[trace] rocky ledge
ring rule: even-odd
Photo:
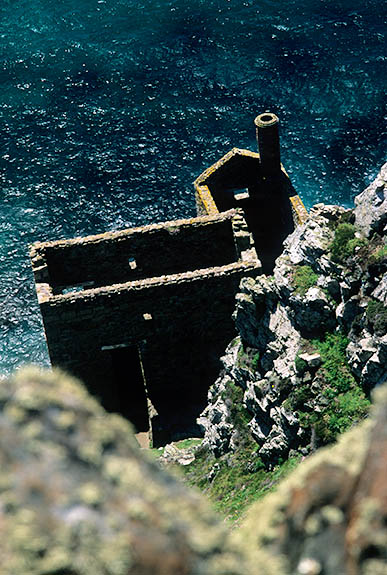
[[[242,279],[236,302],[235,321],[239,336],[229,345],[223,358],[223,371],[209,392],[209,404],[198,421],[205,433],[204,444],[217,456],[237,449],[241,431],[233,418],[233,395],[236,389],[241,391],[241,405],[250,435],[258,444],[257,454],[268,468],[297,451],[305,455],[319,446],[332,441],[337,435],[367,415],[370,391],[387,380],[387,254],[386,245],[387,203],[387,164],[385,164],[376,180],[356,198],[354,210],[320,204],[313,207],[306,223],[296,229],[286,240],[283,253],[277,260],[273,276]]]

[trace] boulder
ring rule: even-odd
[[[327,223],[336,221],[340,215],[347,210],[338,206],[326,206],[323,204],[317,204],[312,208],[309,219],[302,225],[298,226],[292,234],[288,236],[284,243],[284,254],[279,259],[286,257],[292,265],[314,265],[317,259],[325,254],[333,238],[333,233]],[[275,271],[274,274],[276,282],[281,282],[280,274]],[[330,267],[329,261],[325,263]],[[281,266],[277,259],[277,265]]]
[[[233,317],[238,331],[242,340],[248,345],[258,349],[264,348],[268,340],[273,339],[272,333],[265,331],[265,325],[270,311],[275,309],[278,298],[276,290],[273,283],[265,276],[261,276],[255,279],[251,278],[243,278],[240,285],[240,290],[236,297],[236,305]]]
[[[78,382],[60,373],[27,368],[10,379],[0,381],[0,551],[2,575],[45,575],[51,574],[92,575],[151,575],[246,574],[243,558],[228,541],[228,534],[202,496],[189,490],[165,471],[153,460],[147,458],[136,443],[131,425],[119,416],[107,414]]]
[[[387,273],[385,273],[381,279],[377,286],[374,290],[371,295],[374,299],[378,300],[384,304],[386,307],[387,305]]]
[[[308,369],[314,369],[318,368],[321,364],[321,357],[319,353],[313,353],[311,354],[307,353],[303,353],[299,355],[299,358],[305,362]]]
[[[356,225],[367,238],[375,232],[382,236],[387,224],[387,162],[382,167],[376,179],[361,193],[355,199],[355,211]]]
[[[372,336],[364,329],[361,337],[355,341],[350,342],[347,348],[347,354],[348,362],[355,375],[359,380],[361,385],[366,389],[369,390],[378,385],[387,382],[387,335],[380,337]]]
[[[339,326],[345,330],[348,334],[353,322],[359,313],[360,309],[360,301],[358,296],[354,296],[346,301],[342,301],[336,308],[336,318]]]
[[[291,308],[291,315],[293,316],[294,322],[300,331],[301,335],[305,337],[311,337],[334,329],[335,325],[335,312],[331,303],[322,289],[317,286],[309,288],[303,297],[297,296],[291,296],[289,304]]]
[[[196,447],[191,447],[182,449],[172,443],[165,446],[163,452],[158,461],[163,465],[176,464],[185,466],[191,464],[195,459],[195,455]]]

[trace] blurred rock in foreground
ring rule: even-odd
[[[42,372],[35,369],[25,369],[9,380],[0,380],[0,575],[387,575],[387,389],[378,389],[372,418],[343,436],[337,445],[324,449],[307,459],[276,492],[252,507],[244,524],[230,536],[200,495],[190,491],[144,455],[136,445],[130,425],[120,417],[106,414],[78,382],[58,372]]]
[[[107,414],[78,382],[58,372],[43,372],[30,368],[20,372],[11,379],[0,381],[0,569],[1,575],[237,575],[247,572],[241,559],[231,547],[224,526],[219,523],[204,498],[190,491],[144,456],[137,446],[130,425],[120,417]]]
[[[387,575],[387,387],[376,390],[372,418],[353,430],[346,433],[335,446],[324,449],[301,464],[288,480],[281,484],[278,491],[253,506],[241,530],[237,535],[251,563],[251,572],[261,575]]]

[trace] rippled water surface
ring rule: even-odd
[[[191,182],[200,172],[234,146],[255,149],[253,119],[259,112],[270,109],[281,117],[282,159],[307,207],[319,201],[351,205],[353,198],[375,175],[383,160],[386,68],[384,1],[296,0],[278,1],[228,0],[164,0],[140,2],[123,0],[2,0],[0,7],[0,111],[1,115],[0,146],[1,210],[0,219],[0,371],[4,373],[27,360],[47,364],[47,356],[26,248],[33,241],[70,237],[195,214]]]

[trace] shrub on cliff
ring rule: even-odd
[[[316,445],[323,445],[333,442],[339,434],[344,432],[353,425],[366,417],[370,403],[364,392],[357,383],[349,368],[346,357],[346,349],[349,342],[348,338],[339,332],[332,334],[328,333],[321,339],[313,339],[307,345],[321,356],[321,364],[317,371],[312,388],[308,383],[300,383],[294,387],[285,403],[287,408],[296,411],[302,428],[314,432]],[[302,373],[307,369],[306,363],[297,355],[296,360],[296,369]]]
[[[370,300],[367,305],[366,315],[368,323],[372,328],[375,334],[379,336],[385,335],[387,331],[387,309],[383,302],[376,300]]]
[[[366,239],[356,237],[355,234],[356,229],[354,225],[347,223],[342,223],[337,226],[332,244],[331,245],[331,257],[334,262],[339,263],[344,263],[346,259],[354,254],[357,248],[365,247],[368,243]]]

